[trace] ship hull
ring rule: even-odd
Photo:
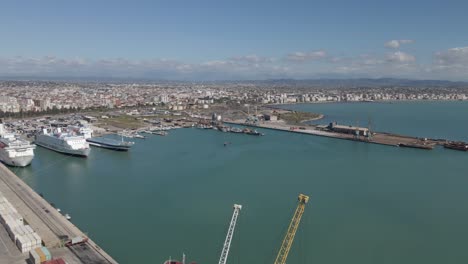
[[[27,156],[15,157],[11,158],[9,157],[0,156],[0,160],[7,165],[17,167],[25,167],[31,164],[32,160],[33,160],[34,156]]]
[[[122,146],[109,145],[101,143],[92,142],[88,141],[89,145],[93,145],[92,146],[104,148],[112,150],[121,151],[128,151],[130,147]]]
[[[80,157],[87,157],[90,153],[90,148],[73,150],[74,149],[65,149],[56,147],[53,145],[51,145],[36,141],[35,144],[40,146],[63,154]]]

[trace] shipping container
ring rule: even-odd
[[[60,263],[56,261],[58,260],[48,260],[50,261],[46,261],[40,264],[56,264]]]
[[[31,234],[34,238],[36,242],[36,243],[38,246],[42,246],[42,241],[40,237],[37,233],[35,233],[35,232]]]
[[[37,239],[31,234],[27,234],[28,237],[31,242],[31,249],[35,249],[36,248],[41,246],[37,243],[39,242],[35,240]]]
[[[45,261],[47,261],[46,257],[42,250],[40,249],[42,248],[37,248],[33,250],[39,255],[41,263]],[[50,261],[50,258],[49,259]]]
[[[57,264],[66,264],[66,262],[61,258],[57,259],[56,260]]]
[[[29,253],[30,258],[30,262],[33,264],[41,264],[41,260],[40,257],[35,250],[31,250]]]
[[[19,250],[23,253],[27,252],[31,250],[31,242],[28,236],[26,235],[22,236],[19,236],[16,241],[16,244]]]
[[[25,235],[24,231],[22,230],[21,226],[11,228],[9,227],[6,228],[9,235],[11,239],[15,242],[18,237],[21,236]]]
[[[30,227],[32,226],[26,225],[23,227],[30,233],[34,233],[34,230]]]
[[[79,243],[83,241],[84,239],[83,237],[79,236],[72,238],[72,242],[71,240],[72,244],[74,244]]]
[[[46,260],[51,260],[52,258],[52,256],[49,250],[45,247],[41,247],[41,251],[45,254],[46,258]]]

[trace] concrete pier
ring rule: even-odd
[[[79,263],[96,263],[116,264],[117,262],[103,250],[91,240],[82,245],[73,246],[69,248],[64,247],[64,241],[77,236],[87,237],[84,233],[69,221],[31,188],[2,164],[0,164],[0,191],[17,210],[24,219],[43,240],[43,244],[51,250],[53,257],[55,252],[57,256],[61,257],[70,264]],[[16,252],[10,244],[14,245],[10,238],[1,234],[7,232],[0,232],[0,238],[6,250],[0,250],[0,264],[3,264],[2,259],[9,260],[4,263],[26,263],[27,254],[21,254],[17,249]],[[0,229],[5,229],[1,225]]]
[[[242,120],[232,120],[228,121],[224,121],[225,123],[267,129],[276,130],[294,133],[305,134],[324,137],[355,141],[375,144],[391,146],[397,147],[401,144],[405,144],[413,146],[426,146],[430,149],[441,142],[429,139],[425,141],[415,137],[398,135],[389,133],[373,132],[370,138],[362,136],[356,137],[355,135],[317,129],[317,126],[304,124],[292,126],[279,121],[264,121],[254,124],[250,123],[246,123]],[[296,129],[291,129],[293,126]]]

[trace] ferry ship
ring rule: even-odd
[[[92,138],[93,134],[93,130],[90,127],[86,126],[68,126],[68,129],[71,130],[76,133],[82,135],[85,139],[89,139]]]
[[[23,167],[30,165],[34,157],[34,150],[36,146],[25,140],[20,139],[16,134],[12,133],[7,133],[4,129],[3,124],[0,124],[0,161],[10,166]]]
[[[35,144],[55,151],[61,153],[76,156],[87,157],[90,152],[90,148],[84,136],[80,134],[77,134],[72,131],[68,131],[67,129],[58,128],[54,130],[49,129],[45,129],[40,133],[36,135]]]
[[[98,137],[96,138],[88,138],[87,141],[90,145],[119,151],[128,151],[134,143],[135,142],[123,141],[123,137],[121,141],[112,139],[110,138]]]

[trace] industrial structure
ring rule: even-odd
[[[298,198],[299,202],[292,219],[278,254],[274,263],[275,264],[285,264],[295,236],[303,214],[305,209],[305,205],[309,202],[309,196],[303,195],[305,194],[300,194]]]
[[[219,262],[219,264],[226,264],[229,251],[231,243],[239,213],[242,207],[241,205],[234,204],[234,210],[227,234],[223,247]]]

